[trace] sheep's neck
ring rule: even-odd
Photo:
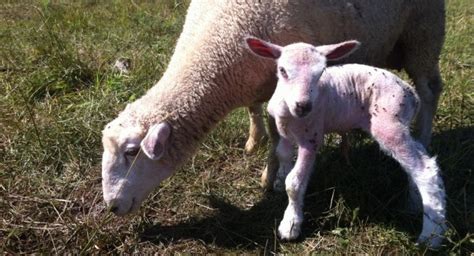
[[[168,68],[163,77],[144,97],[153,104],[146,109],[146,118],[148,122],[156,122],[161,120],[165,111],[170,115],[167,119],[173,128],[170,143],[169,156],[172,161],[181,162],[187,159],[195,150],[198,144],[211,129],[230,112],[238,107],[268,100],[272,93],[276,83],[274,62],[270,60],[262,60],[252,55],[244,46],[244,39],[245,35],[263,36],[262,28],[271,29],[275,31],[264,30],[265,34],[270,34],[277,38],[292,23],[288,21],[289,17],[284,14],[268,17],[262,20],[261,12],[265,13],[269,10],[264,9],[248,12],[244,5],[236,4],[234,8],[211,8],[202,16],[191,13],[188,17]],[[285,35],[286,40],[297,41],[302,38],[294,38],[290,35]],[[240,15],[239,22],[235,22],[236,14]],[[287,24],[281,27],[272,24]],[[199,7],[191,4],[190,9]],[[257,24],[255,20],[262,21]],[[241,30],[245,27],[245,33]],[[241,12],[236,9],[242,8]]]
[[[168,159],[176,164],[180,164],[194,153],[199,144],[215,125],[234,109],[258,100],[263,95],[255,89],[256,84],[246,84],[244,79],[237,82],[235,78],[247,76],[252,72],[237,64],[241,61],[237,58],[235,63],[230,67],[212,70],[202,62],[195,65],[184,68],[185,72],[178,74],[168,73],[143,97],[141,107],[145,113],[143,123],[148,126],[155,122],[161,122],[164,117],[172,127],[172,131],[168,151]],[[270,86],[268,91],[272,91]]]

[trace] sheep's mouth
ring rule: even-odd
[[[136,203],[136,199],[135,197],[133,198],[132,199],[130,207],[127,212],[128,214],[132,213],[137,210]]]

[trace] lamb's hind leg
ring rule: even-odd
[[[249,137],[246,143],[245,148],[245,153],[251,153],[255,151],[260,145],[264,144],[267,138],[266,133],[265,127],[263,119],[263,112],[261,103],[257,103],[249,107],[248,106],[249,119],[250,117],[249,133]]]
[[[417,142],[410,136],[408,127],[403,126],[400,124],[388,125],[384,123],[378,126],[374,121],[370,131],[380,145],[385,150],[398,161],[416,186],[421,195],[423,206],[423,226],[422,231],[418,239],[418,243],[425,243],[430,247],[434,248],[440,246],[443,239],[443,235],[447,228],[445,217],[445,194],[444,185],[439,173],[439,168],[434,157],[430,158],[427,154],[425,149],[421,143]]]

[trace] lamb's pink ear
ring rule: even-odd
[[[281,46],[276,45],[254,37],[248,37],[244,40],[246,40],[247,45],[252,52],[257,55],[262,57],[274,59],[278,59],[280,57],[281,53]]]
[[[325,55],[328,61],[329,60],[334,61],[346,57],[356,50],[360,46],[360,42],[355,40],[349,40],[351,41],[346,41],[341,43],[328,45],[324,45],[316,47],[317,50]]]
[[[142,140],[141,145],[142,150],[149,158],[153,160],[157,160],[161,158],[165,150],[166,142],[169,137],[171,131],[169,125],[165,122],[161,122],[163,123],[156,124],[150,127],[144,139]]]

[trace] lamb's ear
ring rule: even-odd
[[[157,160],[161,158],[165,150],[166,141],[169,137],[171,131],[170,126],[165,122],[161,122],[163,123],[156,124],[150,127],[144,139],[142,140],[141,145],[142,150],[149,158],[153,160]]]
[[[248,47],[253,53],[257,55],[262,57],[274,59],[278,59],[280,57],[281,53],[281,49],[282,47],[265,41],[254,37],[247,37],[245,40]]]
[[[349,40],[351,41],[346,41],[341,43],[328,45],[324,45],[316,47],[316,49],[324,55],[326,56],[327,60],[335,61],[340,59],[346,57],[356,50],[360,46],[360,42],[355,40]]]

